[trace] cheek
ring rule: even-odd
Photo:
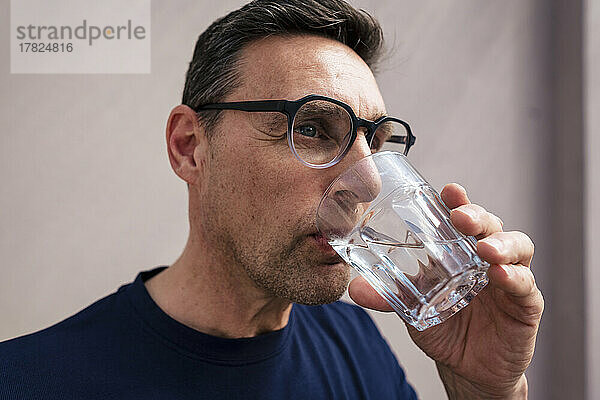
[[[283,160],[276,159],[269,162],[267,158],[255,156],[240,163],[241,168],[236,168],[236,172],[230,176],[235,188],[232,192],[233,200],[237,203],[236,207],[243,215],[241,223],[257,224],[252,228],[263,232],[272,231],[292,231],[296,229],[306,230],[311,222],[323,191],[313,171],[297,162],[291,154]],[[249,227],[240,227],[245,230]]]
[[[261,136],[248,126],[241,123],[235,126],[233,132],[246,132],[230,140],[224,140],[219,143],[219,148],[211,162],[210,168],[214,175],[213,185],[218,193],[215,193],[214,206],[218,208],[218,213],[234,234],[273,236],[282,234],[292,236],[299,230],[305,231],[313,228],[316,210],[321,196],[327,186],[326,177],[322,170],[308,168],[295,159],[286,142],[267,143],[260,140]]]

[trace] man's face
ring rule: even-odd
[[[366,142],[360,133],[348,154],[338,165],[325,169],[311,169],[300,163],[289,149],[284,130],[279,138],[272,136],[264,127],[265,115],[234,111],[225,111],[211,142],[210,155],[201,187],[195,221],[202,237],[221,259],[228,273],[247,274],[253,284],[269,295],[304,304],[323,304],[337,300],[344,293],[350,278],[349,266],[336,254],[320,245],[316,238],[315,215],[321,196],[335,177],[352,162],[371,153]],[[337,41],[314,36],[295,36],[291,37],[272,37],[254,43],[245,49],[242,65],[243,85],[223,101],[274,99],[295,100],[309,94],[325,95],[345,102],[352,107],[357,116],[372,119],[385,112],[383,100],[371,71],[355,52]],[[282,118],[283,114],[265,117]]]

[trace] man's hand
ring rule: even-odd
[[[527,382],[524,373],[532,359],[536,337],[544,305],[543,297],[537,287],[530,266],[534,251],[533,243],[528,236],[520,232],[502,232],[502,220],[481,207],[470,203],[465,190],[457,184],[450,184],[445,186],[441,194],[442,199],[451,210],[451,221],[459,231],[467,235],[473,235],[478,239],[477,254],[491,265],[488,271],[489,283],[471,302],[468,306],[443,323],[421,332],[407,324],[411,338],[436,364],[450,398],[506,399],[527,397]],[[361,276],[350,282],[349,295],[358,305],[382,311],[393,311],[390,307]]]

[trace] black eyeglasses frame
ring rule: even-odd
[[[358,128],[365,128],[366,132],[365,137],[370,148],[376,129],[381,125],[390,121],[399,123],[403,125],[407,132],[407,136],[397,135],[393,135],[385,141],[388,142],[405,144],[404,155],[408,155],[409,150],[415,143],[416,139],[408,123],[398,118],[387,116],[383,116],[374,121],[369,120],[357,117],[352,108],[347,104],[339,100],[321,95],[311,94],[296,100],[259,100],[217,103],[206,104],[196,108],[195,111],[198,112],[209,110],[237,110],[247,112],[278,112],[286,115],[288,124],[287,133],[288,143],[291,150],[298,159],[304,164],[312,168],[326,168],[336,164],[345,156],[352,146],[357,136]],[[304,104],[316,100],[328,101],[335,104],[345,109],[348,113],[351,119],[351,137],[345,149],[331,161],[325,164],[311,164],[301,158],[297,153],[292,141],[292,133],[294,120],[298,111]]]

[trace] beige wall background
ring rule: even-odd
[[[410,158],[437,189],[454,180],[467,188],[472,199],[503,218],[506,229],[527,231],[537,245],[533,269],[547,301],[535,358],[528,372],[531,399],[600,399],[600,343],[599,297],[592,283],[600,281],[592,239],[598,236],[599,166],[598,116],[599,92],[600,5],[592,0],[514,0],[353,1],[381,20],[389,45],[393,49],[378,78],[389,112],[410,121],[418,140]],[[171,171],[165,148],[164,129],[170,109],[180,101],[186,71],[196,38],[212,21],[245,2],[237,0],[207,1],[152,1],[152,74],[138,75],[10,75],[9,50],[9,0],[0,0],[5,13],[1,13],[0,116],[4,130],[1,137],[0,253],[3,259],[0,278],[0,341],[41,329],[69,316],[135,278],[138,271],[175,261],[187,239],[187,198],[185,184]],[[411,342],[401,321],[395,315],[371,312],[422,399],[443,399],[443,389],[433,365]]]
[[[594,240],[600,236],[600,167],[600,88],[600,1],[589,0],[584,3],[584,132],[585,184],[584,188],[585,198],[585,218],[584,222],[585,230],[586,285],[585,290],[587,296],[586,307],[586,317],[588,321],[586,328],[587,378],[587,394],[589,399],[600,398],[600,341],[600,291],[596,290],[600,279],[600,260],[598,256],[598,248]]]

